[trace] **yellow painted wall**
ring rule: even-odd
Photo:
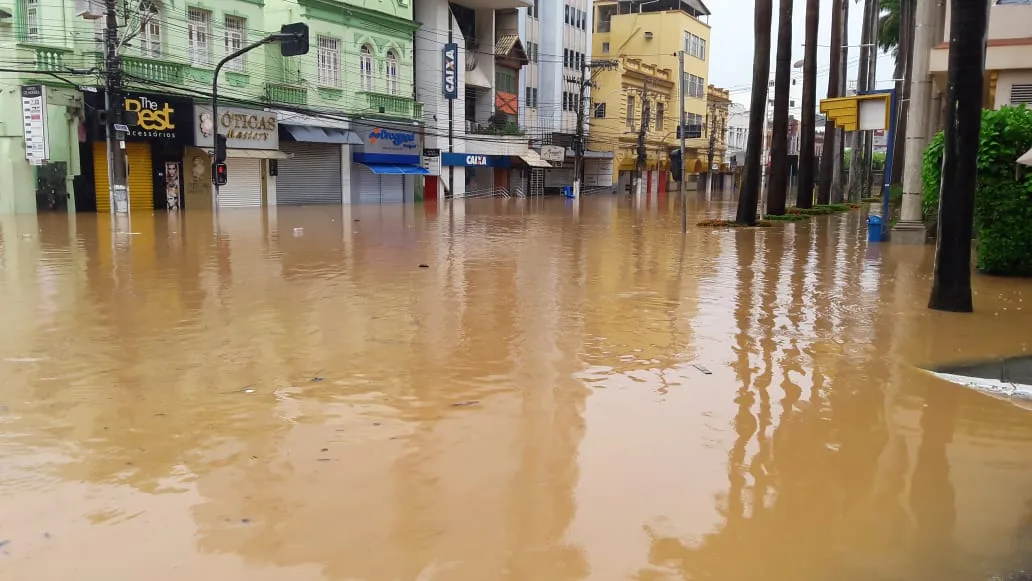
[[[705,117],[707,113],[706,88],[708,84],[708,65],[711,47],[709,26],[681,11],[650,12],[612,15],[609,32],[600,29],[599,8],[614,2],[600,1],[594,5],[595,14],[592,52],[594,60],[611,59],[621,62],[618,70],[602,72],[595,77],[599,85],[592,91],[591,148],[616,152],[614,172],[633,163],[637,145],[637,128],[640,121],[640,91],[644,77],[665,82],[650,82],[652,106],[652,122],[647,137],[649,166],[654,168],[658,159],[661,168],[667,164],[665,151],[678,145],[676,134],[678,111],[678,60],[676,53],[684,48],[685,32],[706,40],[706,60],[685,54],[684,71],[703,79],[703,98],[687,97],[688,89],[686,85],[685,111]],[[694,166],[691,160],[699,156],[705,157],[709,139],[687,139],[686,168],[689,172]],[[632,127],[627,124],[627,97],[635,93],[635,122]],[[658,103],[664,104],[664,121],[662,129],[657,129],[655,125]],[[596,114],[598,103],[605,103],[605,118],[599,118]]]

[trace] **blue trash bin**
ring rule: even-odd
[[[882,229],[883,231],[883,224],[881,216],[868,216],[868,242],[881,242],[883,239]]]
[[[568,185],[564,187],[564,197],[573,199],[573,190],[572,186]]]

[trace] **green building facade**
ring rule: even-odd
[[[161,177],[173,161],[180,164],[175,173],[188,174],[191,154],[204,151],[202,108],[209,102],[214,65],[228,53],[260,39],[289,22],[306,22],[310,28],[310,52],[302,57],[281,58],[277,45],[266,45],[227,65],[219,79],[222,102],[258,119],[282,117],[285,111],[318,124],[347,129],[352,119],[367,118],[409,125],[422,117],[421,105],[413,99],[413,36],[418,26],[412,20],[412,0],[128,0],[127,10],[118,10],[122,36],[120,45],[126,89],[136,106],[158,103],[156,111],[175,111],[173,130],[157,122],[158,131],[133,131],[126,150],[130,160],[150,156],[136,178],[148,172]],[[8,70],[0,78],[0,214],[32,213],[45,210],[108,211],[106,165],[100,143],[103,139],[103,52],[104,25],[103,0],[10,0],[11,7],[0,6],[0,57]],[[22,86],[45,86],[47,154],[45,162],[27,160]],[[281,143],[274,130],[262,144],[245,143],[247,158],[261,158],[260,181],[234,180],[241,187],[261,183],[260,204],[276,203],[274,159],[297,158],[277,151]],[[163,185],[139,186],[131,209],[161,209]],[[348,187],[349,146],[361,147],[353,133],[341,154],[341,188]],[[191,210],[189,180],[183,179],[181,196]],[[195,184],[198,191],[210,172]],[[152,193],[153,206],[146,207]]]

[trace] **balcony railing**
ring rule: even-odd
[[[423,117],[423,105],[412,98],[373,92],[358,92],[356,96],[356,106],[359,113],[369,113],[385,115],[395,117],[402,117],[415,119]]]
[[[134,77],[165,83],[180,84],[184,81],[184,72],[186,65],[161,61],[131,57],[123,57],[122,62],[124,71]]]
[[[35,52],[35,62],[36,70],[45,71],[61,70],[63,67],[63,59],[64,51],[44,48],[38,48]]]
[[[268,102],[297,105],[307,105],[308,97],[306,88],[289,85],[270,83],[266,83],[265,88],[265,96]]]

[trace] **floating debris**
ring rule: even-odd
[[[324,377],[318,376],[316,376],[311,379],[311,382],[320,382],[324,381]]]
[[[480,402],[476,400],[470,400],[468,401],[456,402],[451,404],[452,407],[467,407],[477,405],[479,405]]]
[[[705,367],[699,364],[692,364],[692,366],[702,373],[706,375],[712,375],[712,372]]]
[[[429,268],[429,265],[424,263],[418,264],[419,268]]]

